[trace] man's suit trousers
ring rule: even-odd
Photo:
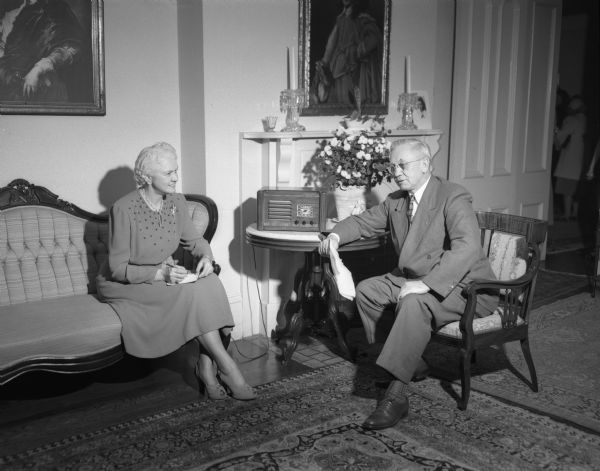
[[[466,300],[461,294],[462,286],[457,286],[446,298],[442,299],[431,292],[423,294],[409,294],[398,302],[400,290],[406,279],[389,273],[384,275],[374,277],[361,281],[357,287],[356,303],[369,343],[385,342],[376,363],[387,370],[398,379],[408,384],[409,383],[434,330],[448,323],[460,319],[466,305]],[[490,315],[497,304],[497,298],[485,296],[476,308],[479,315]],[[394,318],[385,316],[395,304]]]

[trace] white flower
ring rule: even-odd
[[[374,141],[373,140],[372,138],[369,138],[367,141],[369,145],[372,145]]]
[[[325,157],[325,151],[321,151],[320,154],[321,157]]]
[[[340,174],[341,174],[342,177],[346,178],[350,178],[350,174],[345,170],[342,170]]]
[[[371,155],[368,153],[364,155],[364,159],[367,160],[367,161],[372,159]]]
[[[362,150],[356,153],[356,157],[359,159],[363,159],[363,158],[365,154]]]
[[[358,178],[362,175],[358,172],[354,171],[352,174],[352,175],[354,178]]]
[[[330,147],[329,149],[325,149],[327,150],[325,151],[328,156],[331,156],[332,155],[332,151]]]
[[[337,170],[336,168],[336,173],[340,173],[342,168],[341,165],[338,165]]]
[[[330,165],[331,164],[331,160],[329,159],[325,159],[324,162],[328,165]]]
[[[361,144],[363,144],[367,142],[368,141],[366,137],[364,135],[360,135],[359,140],[358,138],[358,143]]]
[[[337,146],[338,144],[338,139],[335,137],[330,140],[330,144],[333,146]]]
[[[351,149],[351,145],[346,141],[344,144],[343,148],[345,151],[349,151]]]

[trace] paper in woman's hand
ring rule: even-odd
[[[192,283],[198,280],[198,274],[197,274],[193,272],[189,272],[183,279],[177,283],[167,283],[167,285],[183,284],[188,283]]]

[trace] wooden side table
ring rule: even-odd
[[[318,252],[320,240],[320,232],[262,231],[257,229],[255,222],[246,227],[245,236],[246,242],[252,246],[270,249],[297,252],[303,252],[305,260],[301,275],[297,281],[294,290],[297,294],[298,309],[292,316],[288,326],[284,329],[273,331],[273,337],[282,347],[282,360],[285,364],[291,357],[296,349],[299,337],[305,325],[304,312],[305,303],[317,300],[323,301],[327,307],[327,316],[333,325],[336,333],[338,344],[347,358],[352,359],[352,354],[346,342],[344,330],[340,324],[339,313],[339,302],[341,301],[330,262],[328,257],[321,257]],[[358,240],[344,245],[339,248],[340,252],[362,251],[372,249],[389,247],[389,231],[376,237]]]

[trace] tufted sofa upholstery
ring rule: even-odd
[[[4,384],[19,375],[32,370],[43,370],[61,372],[83,372],[105,367],[119,360],[123,356],[120,319],[109,305],[99,302],[96,296],[95,278],[99,268],[107,259],[108,235],[108,218],[90,213],[59,199],[45,188],[32,185],[24,180],[16,180],[0,190],[0,384]],[[214,234],[218,220],[218,214],[214,202],[205,196],[186,195],[189,212],[197,228],[210,240]]]

